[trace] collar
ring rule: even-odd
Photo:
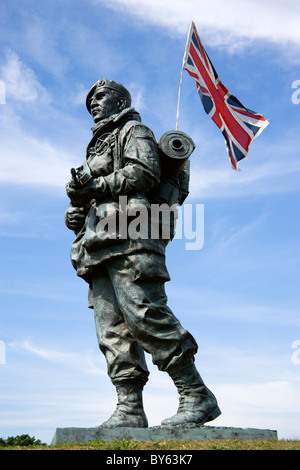
[[[126,108],[119,113],[112,115],[109,117],[100,121],[100,122],[95,124],[91,129],[94,135],[100,131],[101,129],[101,133],[108,130],[109,129],[113,129],[117,127],[120,123],[121,121],[126,120],[132,119],[136,120],[141,121],[141,119],[139,113],[132,107],[128,107],[130,108]]]

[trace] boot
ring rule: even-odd
[[[221,413],[214,395],[205,385],[193,362],[187,366],[169,374],[178,390],[180,396],[179,403],[179,407],[176,414],[170,418],[163,420],[161,424],[164,426],[170,426],[192,424],[204,425],[206,422],[211,421],[218,417]]]
[[[142,388],[134,383],[124,382],[124,384],[118,384],[116,387],[118,398],[116,409],[109,419],[100,426],[102,427],[125,427],[144,428],[148,427],[148,422],[143,408],[142,395]]]

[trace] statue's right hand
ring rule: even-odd
[[[70,206],[67,210],[65,214],[65,222],[68,228],[75,231],[79,230],[84,224],[86,216],[86,211],[84,207],[74,207]]]

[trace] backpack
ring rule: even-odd
[[[182,205],[189,193],[190,167],[189,157],[195,149],[195,145],[192,139],[186,134],[180,131],[167,131],[159,140],[158,145],[161,167],[161,181],[155,189],[154,197],[155,201],[162,204],[165,203],[170,206],[174,205]]]

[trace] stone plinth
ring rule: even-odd
[[[245,428],[223,427],[201,426],[187,426],[183,427],[175,426],[169,427],[161,426],[146,428],[102,428],[100,426],[92,428],[78,428],[74,427],[68,428],[57,428],[53,437],[51,445],[57,445],[65,443],[87,443],[94,440],[103,440],[107,441],[127,439],[133,439],[139,441],[155,441],[169,439],[200,440],[237,438],[242,439],[278,439],[276,430]]]

